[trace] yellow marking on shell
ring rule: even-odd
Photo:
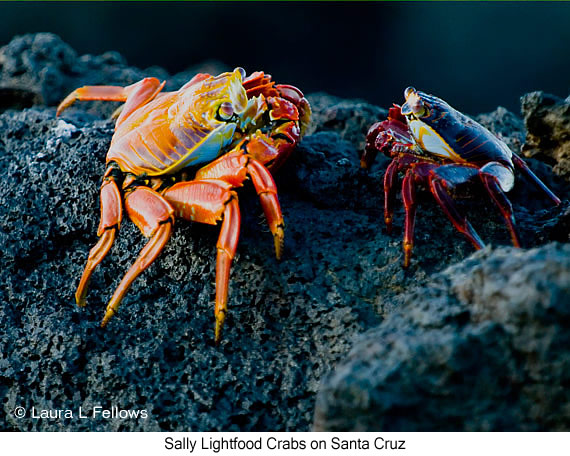
[[[457,162],[465,162],[465,160],[459,156],[435,130],[420,120],[413,120],[409,119],[408,122],[409,127],[416,142],[425,152],[445,157]]]
[[[140,159],[142,163],[145,163],[150,166],[155,167],[155,165],[149,162],[139,154],[136,147],[135,147],[131,144],[129,144],[130,150]],[[123,158],[126,162],[127,160],[132,164],[131,166],[135,168],[136,168],[140,167],[130,160],[128,160],[129,158],[128,154],[123,157],[120,158]]]

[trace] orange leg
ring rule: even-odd
[[[93,101],[97,100],[102,101],[110,101],[125,102],[117,121],[117,126],[136,109],[154,99],[164,86],[165,82],[161,83],[157,78],[146,78],[127,87],[113,86],[86,86],[76,89],[65,98],[60,104],[57,109],[56,115],[58,116],[76,101]]]
[[[95,246],[91,250],[79,284],[75,296],[77,305],[84,306],[89,282],[93,272],[107,254],[113,243],[122,218],[122,209],[121,196],[116,183],[108,171],[101,187],[100,196],[101,217],[97,235],[101,237]]]
[[[215,332],[215,340],[217,344],[221,341],[222,329],[227,311],[227,303],[230,269],[237,247],[239,237],[241,220],[237,196],[231,189],[233,185],[221,180],[210,179],[206,181],[198,180],[178,183],[163,192],[163,196],[173,207],[177,216],[191,221],[209,224],[217,224],[218,221],[223,220],[220,234],[217,244],[215,316],[216,321]]]
[[[259,162],[250,158],[247,169],[258,195],[270,229],[274,237],[274,242],[276,257],[279,261],[281,257],[284,243],[284,222],[280,206],[277,195],[277,188],[270,172]]]
[[[174,210],[162,196],[150,188],[144,187],[138,187],[125,198],[125,207],[130,218],[139,228],[146,237],[150,237],[149,241],[141,251],[135,262],[124,276],[108,304],[101,326],[104,327],[117,311],[122,299],[135,279],[158,257],[170,237],[174,220],[173,214]]]
[[[237,199],[233,198],[227,204],[224,211],[224,216],[219,238],[217,244],[216,277],[216,291],[215,314],[216,323],[215,330],[215,341],[217,345],[221,340],[222,330],[227,310],[227,302],[229,278],[231,265],[236,252],[239,238],[241,219],[239,205]]]
[[[265,166],[257,160],[238,149],[228,153],[202,168],[196,174],[196,179],[214,179],[226,182],[233,187],[241,187],[245,179],[250,176],[260,200],[267,222],[274,237],[275,250],[277,259],[281,258],[284,240],[284,222],[277,195],[277,189],[271,174]]]

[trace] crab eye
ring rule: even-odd
[[[416,93],[417,92],[415,88],[410,86],[411,87],[407,87],[404,92],[405,99],[407,99],[412,93]]]
[[[231,103],[229,102],[223,102],[219,107],[218,112],[218,116],[223,120],[230,120],[232,117],[234,113],[234,109]]]
[[[237,67],[237,68],[233,71],[238,70],[240,73],[243,81],[246,77],[246,71],[242,68],[241,67]]]

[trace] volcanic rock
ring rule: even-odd
[[[521,99],[522,108],[526,129],[526,140],[522,151],[526,157],[537,158],[553,166],[553,171],[570,182],[570,97],[564,99],[538,91],[524,95]]]
[[[361,335],[349,354],[323,382],[317,398],[315,421],[315,430],[338,431],[525,431],[566,430],[570,427],[570,393],[565,386],[570,380],[570,361],[567,348],[570,338],[570,246],[553,243],[539,248],[525,250],[508,247],[484,250],[434,276],[427,284],[405,295],[401,306],[384,320],[380,326]]]

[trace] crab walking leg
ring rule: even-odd
[[[180,182],[165,190],[162,194],[175,210],[175,215],[190,221],[214,225],[223,220],[217,247],[216,276],[216,293],[215,312],[216,324],[215,335],[216,343],[220,342],[222,329],[227,309],[227,301],[230,269],[237,247],[241,222],[237,194],[232,190],[232,184],[220,179],[207,179],[184,182]]]
[[[412,254],[414,237],[414,231],[416,208],[415,187],[413,171],[408,171],[403,180],[402,187],[402,197],[405,209],[405,225],[403,245],[404,253],[404,260],[403,267],[406,268],[409,266]]]
[[[480,176],[482,181],[488,193],[499,209],[504,219],[511,236],[512,242],[515,247],[520,247],[520,241],[515,226],[515,220],[511,203],[502,190],[495,176],[481,171]]]
[[[477,250],[482,249],[485,245],[468,220],[459,213],[453,200],[448,193],[445,187],[444,180],[432,173],[429,178],[429,187],[431,192],[442,209],[457,230],[466,236],[471,242]]]
[[[512,156],[512,160],[515,166],[521,170],[534,184],[538,188],[557,205],[561,205],[561,200],[538,178],[521,158],[517,154],[513,153]]]
[[[109,101],[126,102],[118,119],[117,125],[136,109],[150,101],[161,91],[164,86],[165,82],[161,83],[157,78],[146,78],[127,87],[113,86],[84,86],[73,91],[60,103],[55,114],[58,116],[76,101]]]
[[[259,162],[250,158],[247,169],[260,200],[269,227],[274,237],[274,242],[276,258],[281,259],[284,242],[284,222],[280,206],[277,195],[277,189],[273,178],[270,172]]]
[[[234,187],[241,187],[245,179],[250,176],[260,200],[267,221],[274,238],[275,251],[277,259],[281,258],[284,240],[284,223],[277,195],[277,189],[271,173],[262,163],[240,150],[239,147],[202,168],[196,173],[196,178],[201,180],[212,179],[224,181]]]
[[[118,187],[116,183],[108,171],[100,190],[100,207],[101,215],[100,222],[97,234],[100,238],[96,245],[91,250],[75,295],[77,306],[84,306],[89,282],[94,271],[109,251],[113,243],[122,218],[122,209],[121,196]]]
[[[238,243],[241,223],[241,218],[240,211],[237,199],[232,198],[227,204],[224,210],[224,217],[217,245],[216,276],[216,289],[215,312],[216,325],[215,326],[215,343],[218,344],[221,340],[222,330],[227,311],[229,277],[232,262],[236,252]]]
[[[398,172],[399,164],[397,160],[393,160],[385,171],[383,184],[384,186],[384,218],[388,235],[392,232],[393,210],[396,192],[396,185],[398,178]]]
[[[156,78],[146,78],[132,85],[125,87],[125,91],[127,98],[116,121],[116,128],[131,114],[139,108],[154,99],[164,87],[165,81],[161,82]]]
[[[167,201],[158,193],[148,187],[138,187],[125,198],[125,206],[130,219],[135,223],[146,237],[150,237],[149,241],[141,251],[135,262],[127,272],[119,284],[107,306],[105,315],[101,324],[103,328],[116,312],[124,296],[133,282],[160,254],[171,235],[174,219],[173,215],[174,211]]]
[[[93,101],[97,100],[104,101],[115,101],[124,102],[126,99],[126,95],[123,87],[115,86],[84,86],[77,89],[70,93],[58,106],[56,113],[57,117],[66,109],[72,105],[76,101]]]

